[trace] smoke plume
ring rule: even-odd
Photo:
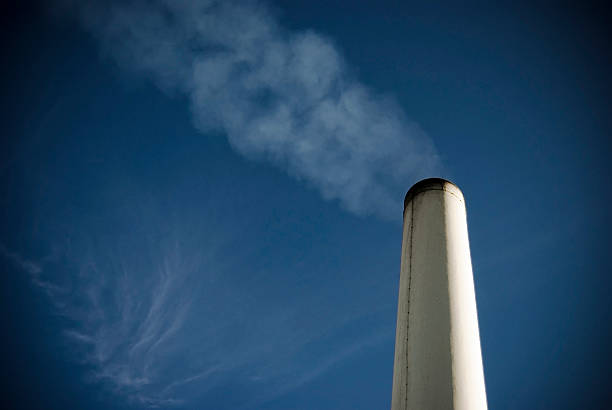
[[[189,98],[195,126],[204,133],[220,133],[226,135],[233,147],[247,157],[268,160],[284,168],[294,177],[306,181],[320,191],[324,199],[337,200],[348,210],[360,215],[371,214],[394,218],[400,213],[402,194],[416,179],[432,173],[438,168],[438,158],[430,140],[417,125],[407,119],[401,109],[392,99],[375,93],[351,76],[345,61],[330,40],[312,31],[292,32],[282,28],[266,7],[252,1],[131,0],[118,2],[81,2],[66,0],[71,13],[101,42],[103,50],[125,68],[145,74],[166,92],[181,92]]]

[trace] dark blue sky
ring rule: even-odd
[[[97,7],[78,7],[68,1],[2,5],[0,100],[3,129],[0,150],[0,245],[2,329],[2,400],[7,408],[35,408],[352,409],[384,409],[390,407],[401,233],[401,201],[406,190],[422,176],[443,176],[459,184],[466,198],[488,400],[491,409],[601,409],[610,407],[611,284],[609,254],[610,96],[609,14],[598,6],[562,7],[519,5],[493,8],[384,2],[311,1],[239,3],[237,8],[210,12],[214,17],[202,31],[173,30],[136,7],[118,15]],[[278,66],[252,63],[263,50],[278,50]],[[180,8],[168,13],[188,27],[192,13]],[[177,55],[157,53],[165,43]],[[127,34],[119,16],[136,28]],[[245,23],[215,27],[215,20]]]

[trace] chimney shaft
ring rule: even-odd
[[[474,287],[469,245],[464,197],[458,187],[444,179],[426,179],[415,184],[407,193],[404,205],[403,235],[392,398],[391,410],[483,410],[487,408]]]

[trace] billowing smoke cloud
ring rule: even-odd
[[[165,91],[185,93],[190,101],[195,125],[204,133],[214,132],[226,134],[232,146],[247,157],[267,159],[285,168],[293,176],[307,181],[319,190],[325,199],[338,200],[349,210],[358,214],[375,214],[385,217],[396,217],[400,214],[402,194],[416,179],[434,173],[439,163],[432,143],[416,124],[409,121],[393,100],[376,94],[351,76],[342,57],[331,41],[314,32],[288,32],[279,25],[265,7],[255,2],[168,0],[133,0],[118,2],[68,2],[79,21],[101,41],[103,49],[125,67],[147,75]]]

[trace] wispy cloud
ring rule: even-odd
[[[75,258],[74,270],[80,272],[73,281],[71,295],[60,302],[63,307],[60,313],[73,321],[73,327],[64,331],[67,337],[81,347],[84,361],[94,366],[93,379],[105,383],[117,392],[136,402],[152,407],[181,403],[177,399],[159,392],[156,388],[165,386],[168,382],[164,373],[169,371],[172,356],[177,353],[178,335],[183,330],[197,291],[197,270],[202,266],[190,265],[178,246],[168,246],[161,250],[159,257],[154,257],[148,264],[126,255],[122,252],[102,252],[98,249],[95,257]]]
[[[232,146],[247,157],[264,158],[284,168],[292,175],[316,187],[326,199],[337,200],[347,209],[358,214],[372,214],[397,219],[405,189],[418,179],[436,172],[439,162],[432,142],[416,124],[408,119],[391,97],[376,93],[354,77],[338,49],[330,39],[313,31],[293,32],[284,29],[263,5],[255,1],[130,0],[119,2],[89,2],[61,0],[86,28],[99,39],[105,53],[115,58],[122,66],[150,77],[165,91],[185,93],[190,99],[194,122],[201,132],[225,132]]]
[[[35,261],[23,257],[19,254],[6,248],[5,244],[0,244],[0,255],[2,255],[12,263],[16,267],[26,273],[34,284],[45,291],[49,295],[58,293],[64,291],[61,287],[51,282],[46,280],[41,277],[42,269],[41,264]]]
[[[55,241],[51,241],[61,255],[36,262],[0,246],[2,255],[34,279],[33,283],[45,291],[56,313],[64,317],[69,325],[62,331],[71,349],[71,359],[86,364],[91,371],[87,378],[136,405],[149,408],[190,406],[231,382],[247,386],[257,392],[240,398],[235,405],[241,408],[256,408],[263,403],[302,387],[345,359],[393,334],[389,331],[352,338],[348,344],[329,344],[329,340],[343,334],[344,329],[372,313],[368,306],[334,306],[334,299],[322,297],[322,292],[329,291],[321,287],[282,289],[282,293],[291,295],[291,303],[269,296],[263,304],[255,295],[273,295],[279,292],[274,277],[282,272],[270,272],[254,275],[244,269],[249,263],[236,254],[237,241],[218,239],[223,237],[199,228],[200,235],[195,237],[178,231],[173,234],[155,235],[157,230],[168,231],[167,226],[183,226],[185,222],[146,219],[142,221],[133,220],[129,233],[119,232],[106,239],[94,230],[95,242],[73,235],[60,252]],[[346,288],[369,285],[357,281]],[[87,221],[79,221],[79,226],[87,225]],[[245,277],[257,279],[245,282]]]
[[[275,388],[264,392],[245,405],[244,408],[257,408],[258,405],[282,396],[312,381],[343,361],[361,352],[365,349],[376,345],[386,340],[394,332],[386,332],[378,331],[373,334],[354,340],[341,349],[334,352],[334,354],[322,358],[316,362],[316,365],[297,375],[293,375],[290,380],[286,381]]]
[[[93,370],[90,375],[91,380],[100,382],[131,401],[149,407],[177,405],[183,402],[170,394],[176,377],[196,380],[204,371],[186,366],[183,372],[171,368],[177,354],[182,361],[180,346],[198,340],[178,340],[179,333],[183,330],[199,288],[197,275],[202,273],[203,266],[212,270],[211,261],[199,260],[204,253],[184,255],[176,242],[160,249],[159,255],[144,263],[141,257],[133,257],[120,249],[135,238],[124,238],[105,249],[92,249],[79,256],[67,244],[62,258],[45,258],[40,261],[30,260],[0,244],[0,254],[30,278],[33,284],[46,293],[57,314],[66,318],[71,325],[62,332],[78,353],[72,358],[89,365]]]
[[[2,244],[0,244],[0,253],[14,264],[15,266],[24,271],[32,277],[36,278],[41,274],[42,270],[41,266],[37,262],[23,258],[22,256],[15,252],[10,251]]]

